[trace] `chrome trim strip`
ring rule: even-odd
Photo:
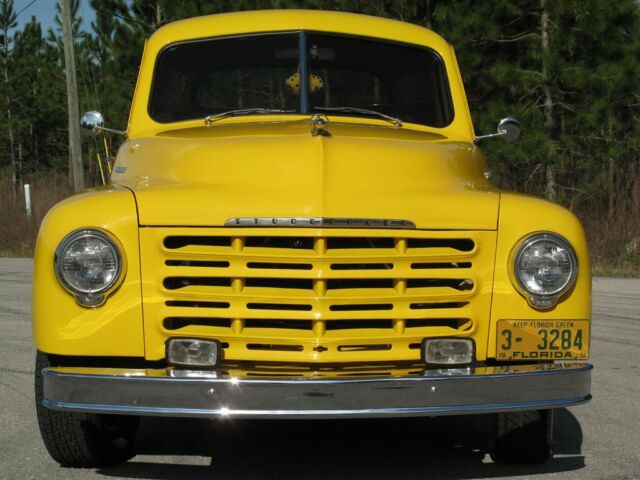
[[[307,385],[319,385],[365,383],[405,382],[444,381],[454,378],[463,378],[467,380],[478,380],[524,377],[531,378],[536,376],[565,375],[569,373],[592,371],[593,365],[586,363],[558,363],[542,364],[515,364],[510,366],[473,368],[455,366],[433,370],[424,370],[423,375],[417,375],[397,377],[390,376],[378,377],[373,374],[368,377],[297,377],[285,378],[281,376],[252,378],[239,378],[220,373],[216,370],[193,370],[173,368],[165,369],[86,368],[82,367],[50,367],[43,370],[45,375],[79,379],[99,377],[103,379],[117,380],[134,378],[138,381],[165,382],[172,382],[174,378],[178,378],[183,382],[198,382],[204,380],[217,383],[242,384],[284,384],[299,385],[302,381]]]
[[[311,227],[320,228],[318,227],[330,228],[383,228],[406,229],[416,229],[415,223],[411,221],[402,219],[383,219],[361,218],[340,218],[318,217],[238,217],[227,220],[224,225],[228,227]]]
[[[43,400],[43,405],[51,409],[92,413],[103,413],[154,416],[183,417],[222,417],[255,418],[355,418],[436,416],[502,412],[506,411],[519,410],[549,409],[580,405],[591,400],[591,394],[583,397],[537,402],[517,402],[506,404],[487,404],[463,406],[407,408],[363,409],[339,410],[244,410],[222,409],[192,409],[141,407],[135,406],[123,407],[108,405],[68,403]]]
[[[485,367],[470,369],[462,373],[457,369],[425,370],[422,375],[395,377],[347,378],[341,377],[319,378],[295,378],[269,377],[257,379],[234,378],[221,371],[193,371],[193,377],[172,375],[172,369],[142,370],[55,367],[43,369],[45,406],[59,410],[163,416],[212,417],[226,416],[260,418],[267,417],[289,418],[372,417],[469,414],[514,410],[554,408],[580,404],[591,400],[590,390],[592,365],[587,364],[543,364],[506,367]]]

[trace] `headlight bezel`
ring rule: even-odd
[[[59,283],[67,292],[73,296],[78,304],[84,307],[91,308],[99,307],[105,303],[107,299],[121,284],[124,279],[127,267],[126,256],[121,243],[115,235],[101,228],[93,227],[85,227],[74,231],[65,236],[56,249],[54,257],[54,269],[56,277]],[[68,282],[64,275],[63,266],[63,262],[64,254],[74,242],[89,237],[98,238],[108,244],[114,252],[117,263],[116,267],[116,271],[112,280],[103,287],[98,290],[92,291],[83,291]]]
[[[509,273],[513,284],[516,289],[527,301],[531,307],[540,310],[548,310],[553,308],[565,297],[570,293],[575,285],[577,279],[579,268],[577,256],[573,247],[569,241],[563,236],[557,233],[548,231],[540,231],[531,233],[520,239],[512,249],[509,259]],[[519,270],[518,265],[525,251],[537,243],[543,241],[550,241],[556,243],[567,251],[571,265],[571,272],[567,280],[562,286],[551,292],[543,294],[529,290],[519,274]]]

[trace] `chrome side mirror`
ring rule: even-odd
[[[111,129],[104,126],[104,119],[101,113],[96,111],[88,111],[82,115],[80,122],[80,126],[85,134],[91,136],[95,136],[105,131],[122,135],[126,135],[126,131]]]
[[[510,143],[514,142],[518,140],[521,133],[521,128],[519,123],[517,119],[513,117],[508,117],[501,119],[498,125],[498,133],[501,133],[504,138],[506,142]]]
[[[484,139],[496,137],[503,137],[507,143],[511,143],[517,141],[521,133],[521,128],[519,122],[516,118],[512,117],[507,117],[502,119],[501,119],[498,125],[497,132],[493,134],[484,135],[475,137],[474,142]]]
[[[104,120],[102,114],[96,111],[88,111],[82,115],[80,122],[80,126],[86,135],[94,136],[101,132],[104,126]]]

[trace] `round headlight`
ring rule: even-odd
[[[72,293],[80,304],[86,306],[97,306],[104,302],[107,293],[115,288],[122,276],[123,264],[121,252],[117,245],[116,240],[104,232],[93,229],[84,229],[72,233],[63,239],[56,252],[55,263],[55,271],[58,279],[65,289]]]
[[[530,304],[537,308],[551,308],[557,303],[558,299],[572,287],[575,282],[577,274],[577,260],[573,249],[566,239],[559,235],[551,233],[538,233],[524,239],[517,247],[513,262],[513,269],[517,287],[527,298]]]

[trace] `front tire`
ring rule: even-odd
[[[50,455],[61,465],[66,467],[95,468],[107,466],[126,461],[134,456],[133,444],[140,417],[133,416],[92,414],[52,410],[42,405],[43,395],[43,381],[41,370],[51,365],[48,355],[39,351],[36,356],[35,379],[35,394],[37,418],[43,442]]]
[[[491,456],[495,462],[513,464],[538,464],[543,463],[551,457],[552,453],[553,419],[553,410],[532,410],[530,411],[504,412],[496,414],[496,442]]]

